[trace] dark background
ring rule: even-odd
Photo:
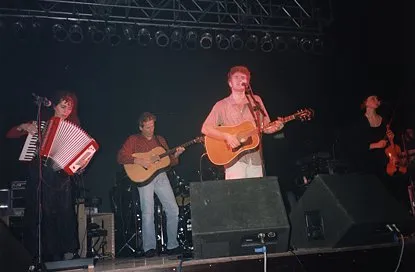
[[[0,111],[0,166],[0,187],[6,187],[14,180],[26,179],[25,165],[17,160],[25,139],[7,139],[3,136],[11,127],[36,118],[36,107],[31,96],[32,92],[49,97],[57,89],[75,91],[79,100],[79,114],[83,128],[100,143],[100,148],[84,175],[85,186],[90,190],[89,195],[103,197],[103,211],[109,211],[109,192],[117,179],[117,174],[121,169],[116,160],[116,153],[128,135],[136,133],[138,116],[145,110],[157,114],[156,132],[166,137],[171,148],[200,135],[201,125],[215,102],[229,94],[226,75],[230,67],[237,65],[247,65],[251,71],[253,91],[261,96],[272,119],[291,114],[301,108],[310,107],[316,111],[313,121],[305,123],[295,121],[286,125],[283,139],[276,139],[271,135],[264,135],[264,153],[267,175],[279,175],[282,186],[290,187],[296,174],[295,161],[314,152],[332,152],[339,137],[360,115],[359,105],[366,96],[376,94],[389,103],[382,110],[389,115],[395,110],[396,130],[414,125],[413,52],[410,1],[395,1],[383,4],[379,1],[334,1],[334,23],[325,30],[327,43],[324,55],[307,54],[296,48],[280,53],[274,51],[270,53],[211,49],[173,51],[153,45],[146,48],[125,43],[113,48],[104,43],[97,45],[85,40],[82,44],[60,43],[47,37],[40,41],[21,42],[8,35],[3,35],[0,44],[0,70],[2,95]],[[187,181],[198,181],[199,160],[204,151],[203,146],[198,144],[190,147],[182,156],[176,172]]]

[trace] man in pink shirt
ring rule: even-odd
[[[282,120],[276,120],[272,126],[268,126],[270,119],[261,98],[257,95],[253,95],[254,101],[246,95],[247,87],[250,81],[250,72],[246,66],[233,66],[228,73],[228,84],[231,90],[231,94],[227,97],[217,102],[206,119],[201,130],[204,135],[220,140],[225,141],[228,146],[232,148],[238,148],[242,144],[235,135],[218,130],[218,126],[234,126],[246,121],[251,121],[254,125],[259,123],[262,132],[269,134],[275,133],[284,127]],[[264,175],[263,162],[259,148],[261,145],[256,148],[245,152],[229,163],[225,165],[225,179],[236,179],[256,177],[261,177]]]

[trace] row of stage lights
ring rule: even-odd
[[[270,52],[274,50],[280,52],[287,50],[289,48],[297,47],[308,53],[309,52],[320,54],[323,52],[324,46],[323,40],[319,38],[312,38],[292,36],[272,35],[269,33],[254,34],[234,33],[227,35],[223,33],[213,34],[209,31],[200,32],[192,30],[175,29],[171,31],[157,30],[152,33],[150,29],[145,27],[134,30],[134,26],[126,25],[122,27],[122,35],[117,30],[116,25],[108,25],[102,29],[95,25],[89,25],[85,31],[79,23],[73,24],[66,28],[63,24],[56,23],[52,27],[52,32],[54,39],[60,42],[69,41],[76,44],[83,42],[84,36],[88,36],[92,42],[97,44],[107,42],[113,47],[118,45],[123,41],[123,37],[127,42],[136,43],[142,46],[148,46],[154,43],[160,47],[169,47],[174,50],[180,50],[184,47],[190,50],[194,50],[198,48],[209,49],[215,46],[221,50],[241,50],[246,49],[250,51],[254,51],[259,49],[264,52]],[[32,29],[27,29],[25,25],[20,21],[13,23],[12,28],[15,36],[22,39],[28,36],[27,32],[34,31],[41,26],[33,22]]]

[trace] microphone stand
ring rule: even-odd
[[[257,127],[259,139],[259,150],[262,167],[263,176],[265,176],[265,168],[263,155],[262,136],[261,122],[260,117],[261,113],[263,117],[267,116],[265,112],[259,103],[255,100],[253,92],[250,84],[246,82],[245,87],[245,93],[247,97],[248,101],[248,106],[254,118]]]
[[[38,155],[38,180],[37,193],[37,197],[38,217],[37,228],[38,240],[37,238],[38,253],[36,266],[34,267],[35,271],[46,271],[45,267],[43,266],[42,257],[42,201],[43,196],[42,187],[43,178],[42,169],[42,159],[40,154],[40,150],[43,142],[42,136],[41,121],[41,109],[45,102],[40,99],[36,99],[35,103],[37,106],[37,131],[38,135],[37,148],[36,148]]]

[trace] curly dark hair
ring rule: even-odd
[[[77,111],[78,105],[78,101],[77,97],[74,92],[64,91],[58,91],[53,95],[52,100],[53,107],[54,107],[60,103],[62,101],[72,102],[72,111],[70,115],[65,119],[78,125],[80,124],[80,122]]]

